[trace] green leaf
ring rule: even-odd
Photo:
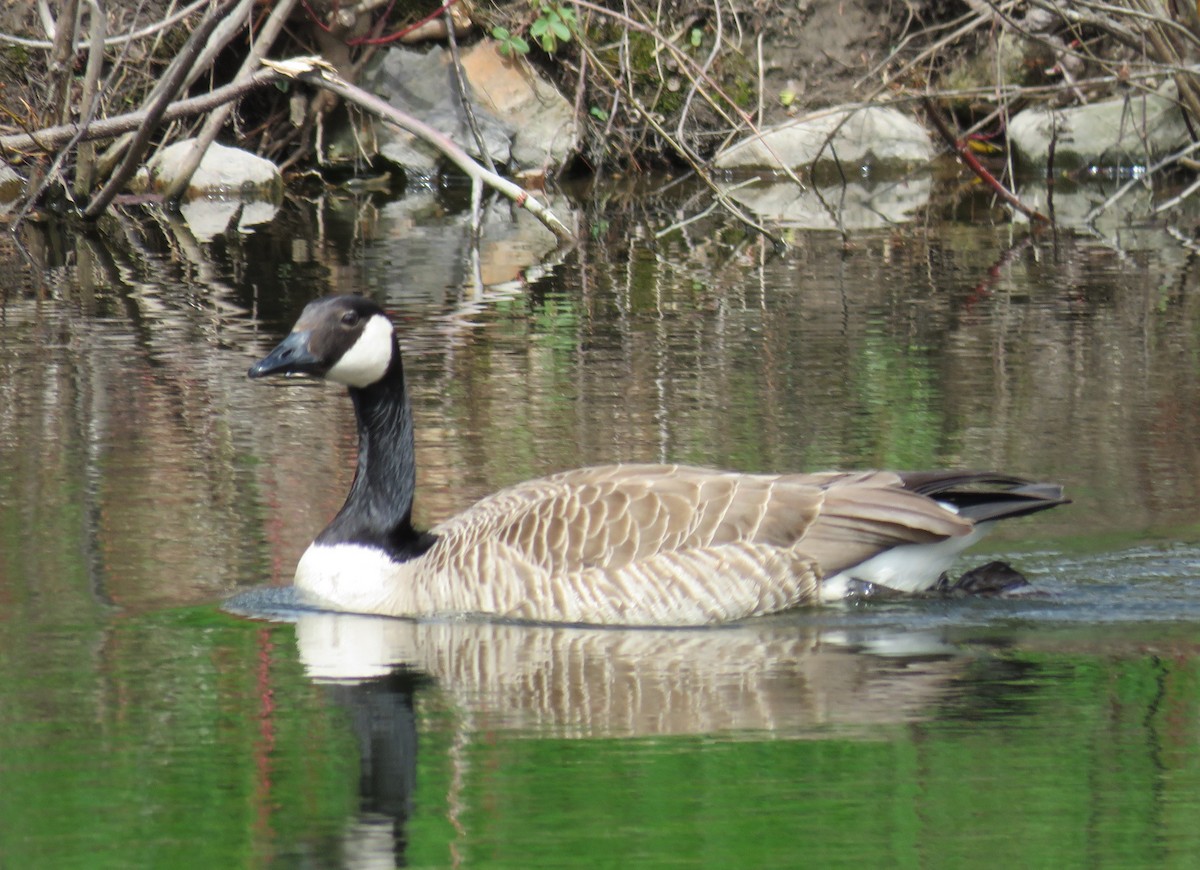
[[[529,29],[529,34],[535,38],[540,39],[547,31],[549,27],[549,21],[545,18],[537,18],[532,24]]]
[[[701,44],[703,37],[703,31],[699,28],[692,28],[690,32],[690,40],[691,44],[694,48],[698,48]]]
[[[506,42],[509,41],[511,34],[507,29],[501,26],[496,26],[492,28],[491,33],[492,37],[502,42]]]
[[[604,109],[597,106],[590,107],[589,114],[590,114],[601,122],[606,122],[608,119],[608,114]]]
[[[559,40],[566,42],[570,40],[571,36],[571,32],[568,26],[560,20],[553,20],[550,25],[552,30]]]

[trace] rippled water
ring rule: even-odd
[[[560,252],[535,224],[493,205],[476,253],[458,192],[413,194],[397,201],[337,198],[285,209],[272,224],[200,243],[177,218],[121,212],[87,233],[41,226],[26,233],[27,259],[0,241],[0,662],[0,863],[19,867],[412,866],[965,866],[1192,865],[1200,854],[1200,443],[1200,305],[1194,255],[1173,226],[1033,234],[1025,227],[943,219],[840,234],[795,230],[783,257],[716,215],[669,231],[683,200],[627,198],[618,189],[555,205],[579,223],[580,247]],[[347,399],[334,387],[249,383],[245,368],[280,337],[307,299],[333,290],[372,293],[399,317],[418,428],[419,517],[430,524],[500,485],[582,463],[666,459],[754,470],[841,467],[996,467],[1065,483],[1074,504],[1009,526],[974,557],[1011,559],[1040,593],[1018,599],[899,601],[800,611],[739,626],[689,631],[626,631],[365,619],[282,609],[277,622],[237,619],[217,607],[231,593],[286,583],[298,554],[340,504],[351,475],[355,432]]]

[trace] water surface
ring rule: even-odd
[[[420,192],[395,201],[337,198],[285,208],[272,223],[198,242],[183,221],[153,212],[117,213],[90,232],[38,226],[24,236],[29,258],[0,243],[0,662],[0,862],[14,866],[755,866],[972,865],[1191,865],[1200,855],[1200,444],[1200,316],[1194,255],[1169,225],[1036,234],[969,208],[893,226],[840,233],[793,230],[785,257],[716,214],[669,231],[689,193],[647,200],[612,189],[555,205],[579,224],[581,246],[561,253],[534,223],[493,204],[476,251],[458,193]],[[1010,559],[1043,594],[1014,600],[905,601],[800,611],[739,626],[690,631],[634,631],[383,620],[293,612],[275,623],[225,615],[218,602],[250,587],[286,584],[299,553],[339,506],[353,471],[354,427],[348,400],[336,387],[249,383],[244,370],[282,335],[307,299],[333,290],[370,293],[398,316],[418,426],[419,520],[430,524],[504,484],[584,463],[671,460],[756,471],[840,467],[996,467],[1065,484],[1074,504],[1008,525],[973,560]]]

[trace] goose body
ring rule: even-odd
[[[425,533],[410,524],[415,480],[412,422],[398,343],[390,320],[376,304],[359,296],[326,297],[308,304],[289,337],[248,372],[252,378],[277,373],[308,374],[346,384],[354,403],[360,435],[356,476],[343,509],[302,555],[294,584],[313,604],[327,609],[394,616],[478,615],[545,622],[615,625],[696,625],[751,617],[842,597],[870,585],[908,593],[930,590],[958,555],[996,521],[1064,504],[1060,487],[999,474],[960,472],[832,472],[812,474],[746,474],[675,465],[620,464],[571,470],[502,489]]]

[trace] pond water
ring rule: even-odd
[[[1200,857],[1200,300],[1192,220],[1036,233],[970,198],[905,222],[839,232],[791,228],[784,256],[715,212],[689,223],[699,195],[683,187],[649,198],[612,185],[553,202],[579,228],[580,246],[561,252],[532,220],[493,203],[473,248],[463,190],[420,190],[396,199],[338,196],[288,203],[270,223],[214,235],[156,211],[117,212],[89,231],[40,225],[0,244],[0,769],[0,864],[7,867],[755,866],[1028,866],[1193,866]],[[418,428],[419,519],[430,524],[502,485],[571,466],[621,460],[670,460],[750,470],[951,466],[997,468],[1063,483],[1074,504],[1007,525],[972,556],[1011,560],[1041,593],[1020,599],[883,602],[806,610],[716,630],[638,631],[388,620],[306,613],[277,621],[239,619],[219,603],[248,588],[286,585],[298,555],[340,504],[353,472],[354,422],[339,388],[249,383],[245,369],[283,334],[307,299],[335,290],[367,293],[386,303],[400,321]]]

